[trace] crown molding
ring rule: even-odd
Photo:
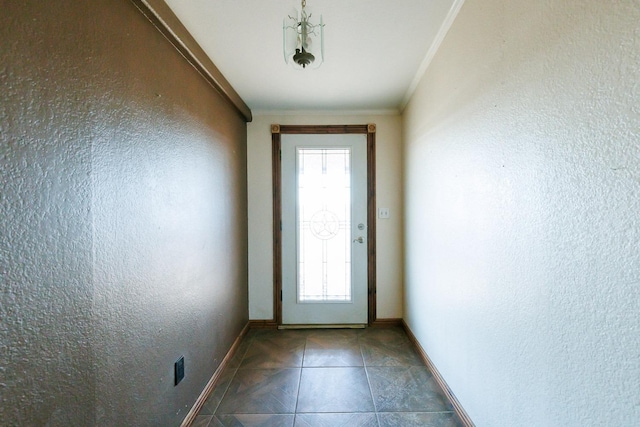
[[[201,75],[204,79],[234,107],[248,121],[252,121],[252,114],[249,108],[188,31],[169,7],[164,0],[130,0],[142,13]]]
[[[408,89],[403,97],[400,107],[400,111],[404,111],[408,103],[431,63],[453,23],[464,3],[464,0],[454,0],[454,1],[434,40],[420,65]]]
[[[254,117],[263,116],[350,116],[348,115],[357,116],[394,116],[402,114],[399,109],[388,109],[366,110],[280,110],[270,109],[266,110],[254,109],[252,112]]]

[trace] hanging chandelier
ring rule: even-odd
[[[307,13],[306,6],[306,0],[302,0],[300,13],[294,9],[288,16],[284,18],[283,27],[283,49],[285,62],[299,69],[318,68],[322,63],[324,59],[324,49],[323,30],[324,26],[321,14],[318,22],[312,22],[312,13]]]

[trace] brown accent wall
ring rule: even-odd
[[[128,0],[61,0],[54,2],[30,1],[0,1],[0,354],[0,425],[115,425],[158,426],[179,425],[247,320],[246,127],[244,118],[213,89]],[[173,362],[181,355],[185,355],[186,377],[177,387],[173,385]]]

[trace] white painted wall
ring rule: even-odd
[[[477,426],[639,426],[640,420],[640,2],[636,0],[603,1],[597,0],[467,0],[404,113],[406,242],[405,319]]]
[[[375,123],[377,127],[376,143],[377,171],[377,206],[390,208],[391,218],[377,220],[377,318],[401,318],[403,313],[402,273],[403,269],[402,222],[404,216],[402,211],[401,170],[401,118],[398,114],[364,115],[353,114],[343,115],[312,115],[298,114],[264,115],[257,113],[248,125],[248,155],[249,261],[249,315],[252,320],[273,319],[272,180],[271,145],[271,124],[306,125],[355,124]]]

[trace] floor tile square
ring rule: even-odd
[[[223,414],[281,414],[294,413],[301,369],[285,369],[239,369],[230,384],[225,395],[216,411],[216,415]]]
[[[258,339],[270,339],[276,337],[287,339],[296,338],[306,338],[314,329],[259,329],[255,331],[251,338]]]
[[[307,339],[348,339],[346,340],[354,339],[358,339],[359,335],[363,329],[350,329],[352,328],[339,329],[309,329],[307,332]]]
[[[362,355],[366,366],[425,366],[413,345],[409,342],[402,346],[396,341],[392,346],[386,343],[375,341],[361,342]]]
[[[341,367],[339,368],[303,368],[300,383],[300,388],[296,413],[339,412],[375,412],[366,374],[364,368],[354,367]]]
[[[306,337],[298,335],[285,333],[274,333],[255,336],[243,358],[240,368],[270,368],[301,367],[305,347]]]
[[[440,390],[427,367],[368,367],[367,371],[376,408],[378,412],[428,412],[451,411],[447,404],[447,400]]]
[[[213,417],[212,415],[196,415],[195,419],[191,425],[193,427],[209,427]]]
[[[227,415],[217,415],[215,421],[210,427],[293,427],[294,423],[294,415],[290,414],[231,414]]]
[[[327,413],[323,414],[297,414],[294,427],[378,427],[378,422],[375,413]]]
[[[243,339],[239,344],[234,355],[229,361],[227,365],[228,368],[235,368],[239,367],[252,341],[253,340],[245,335]]]
[[[346,343],[351,343],[358,344],[358,337],[357,333],[351,330],[319,330],[310,332],[307,337],[307,344],[312,343],[319,345],[321,345],[338,341]]]
[[[435,427],[464,427],[457,419],[454,413],[446,412],[420,413],[412,413],[378,413],[379,423],[380,427]]]
[[[222,373],[214,389],[203,405],[199,413],[202,415],[213,415],[227,390],[236,372],[236,369],[229,368],[225,368]]]
[[[306,347],[304,352],[303,367],[332,367],[363,366],[363,360],[360,346],[358,343],[357,337],[353,336],[352,338],[310,337],[307,340]]]
[[[400,347],[406,347],[412,344],[403,328],[399,327],[388,327],[380,328],[373,327],[364,329],[358,334],[360,341],[364,343],[374,343],[383,344],[387,346]]]

